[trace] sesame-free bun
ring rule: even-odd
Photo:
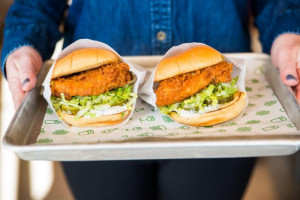
[[[218,63],[223,60],[222,54],[213,48],[205,45],[193,47],[187,50],[174,56],[170,57],[164,59],[159,63],[155,73],[154,81],[159,81],[179,75],[185,73],[193,71],[213,65]]]
[[[120,58],[113,52],[109,50],[96,48],[83,48],[85,49],[80,49],[76,50],[64,57],[56,61],[52,74],[52,79],[60,77],[87,70],[99,67],[100,66],[114,62],[119,62]]]
[[[119,113],[111,115],[105,115],[93,118],[89,118],[81,117],[79,119],[75,119],[75,115],[71,115],[66,113],[61,113],[63,112],[58,113],[58,114],[62,120],[71,125],[76,126],[92,126],[97,127],[106,126],[110,126],[118,124],[125,120],[129,115],[130,112],[128,110],[123,113],[125,114]]]
[[[204,114],[193,117],[183,117],[174,112],[171,113],[170,116],[172,118],[176,121],[180,123],[192,126],[208,126],[218,124],[227,121],[236,117],[240,114],[241,114],[244,109],[246,105],[246,94],[242,92],[236,92],[234,95],[234,99],[231,101],[222,105],[219,109],[214,111],[208,112]]]

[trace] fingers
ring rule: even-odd
[[[300,103],[300,82],[296,87],[296,97],[299,103]],[[299,78],[300,76],[300,66],[297,70],[298,76]],[[299,62],[298,64],[300,64]]]
[[[15,109],[17,109],[24,98],[24,97],[29,91],[35,87],[36,81],[36,74],[40,71],[42,64],[42,58],[36,50],[31,47],[21,47],[11,54],[8,58],[6,62],[6,69],[8,82],[11,93],[14,101]]]
[[[297,73],[296,66],[296,65],[295,61],[283,61],[279,66],[281,80],[287,85],[290,86],[294,86],[298,84],[299,82],[299,77]]]
[[[14,61],[14,63],[18,70],[19,76],[19,81],[21,84],[23,92],[24,91],[30,91],[35,86],[36,82],[36,71],[32,59],[28,57],[22,57],[19,59]]]
[[[14,66],[10,66],[10,69],[8,70],[7,71],[8,82],[10,91],[12,95],[13,100],[15,109],[17,109],[21,103],[24,97],[25,93],[22,89],[22,86],[19,80],[18,71],[16,67]]]

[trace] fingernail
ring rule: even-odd
[[[289,80],[293,80],[297,81],[297,79],[292,75],[290,74],[286,76],[286,79]]]
[[[30,83],[30,80],[31,79],[27,78],[23,81],[22,86],[26,85],[29,81]]]

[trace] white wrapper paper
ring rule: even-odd
[[[72,52],[78,49],[87,48],[97,48],[106,49],[111,51],[118,55],[120,57],[121,61],[128,64],[130,68],[130,71],[135,75],[137,79],[135,83],[133,88],[133,92],[137,94],[138,88],[139,86],[142,82],[143,81],[146,74],[145,70],[141,67],[137,65],[123,60],[121,56],[113,49],[109,46],[105,44],[100,42],[87,39],[80,39],[73,43],[67,47],[58,55],[57,60],[62,58],[66,56]],[[46,100],[50,106],[53,111],[54,109],[50,99],[51,97],[51,93],[50,84],[52,72],[56,62],[56,60],[51,67],[43,83],[44,91],[43,90],[43,95]],[[85,129],[82,127],[78,127],[72,126],[62,121],[62,122],[66,127],[68,130],[73,131],[77,131],[81,129]],[[132,109],[128,117],[122,122],[119,124],[113,126],[117,126],[122,125],[128,122],[128,121],[131,117],[136,104],[135,102]],[[57,113],[56,116],[58,117]]]
[[[141,90],[140,97],[145,101],[157,109],[158,109],[157,105],[156,104],[156,96],[154,92],[155,87],[154,80],[155,73],[158,65],[157,65],[141,88]],[[233,63],[233,70],[231,74],[231,77],[235,78],[235,77],[239,76],[237,84],[239,91],[245,92],[246,94],[245,87],[245,80],[246,68],[242,59],[235,58],[230,59],[230,60],[226,58],[227,61]],[[201,43],[185,43],[180,45],[172,47],[172,48],[168,50],[166,54],[163,56],[161,60],[170,57],[177,55],[193,47],[197,46],[201,46],[203,45],[208,46],[208,45]],[[243,115],[241,113],[239,116]]]

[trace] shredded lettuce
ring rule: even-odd
[[[226,83],[210,84],[204,89],[187,99],[181,102],[175,103],[171,105],[159,107],[161,113],[166,114],[166,115],[172,112],[181,112],[179,111],[183,109],[186,110],[200,111],[198,110],[204,111],[204,108],[211,105],[216,106],[217,104],[221,104],[231,100],[233,95],[238,89],[237,85],[236,84],[238,80],[238,76],[230,81],[232,82]]]
[[[132,107],[138,95],[132,92],[133,84],[131,83],[123,87],[120,87],[116,89],[103,93],[99,95],[87,96],[74,96],[69,100],[65,99],[63,92],[60,97],[51,96],[51,101],[54,108],[57,112],[59,111],[71,114],[74,114],[76,119],[78,119],[83,116],[92,117],[96,117],[95,111],[106,109],[115,106],[126,106],[127,110],[131,110],[134,108]]]

